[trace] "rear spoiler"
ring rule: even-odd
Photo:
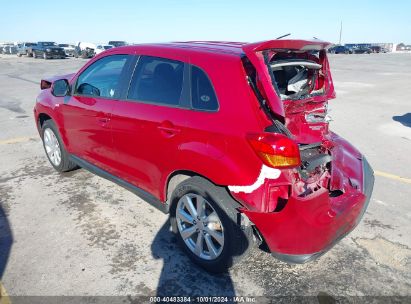
[[[315,50],[319,50],[326,49],[332,43],[319,40],[270,40],[266,41],[259,42],[246,44],[242,46],[243,52],[247,55],[252,52],[256,52],[265,50],[270,49],[285,49],[297,51],[298,50],[302,51]]]

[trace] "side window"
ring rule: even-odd
[[[212,85],[208,77],[203,70],[197,67],[192,66],[191,71],[191,86],[192,104],[192,108],[200,110],[207,110],[214,111],[218,109],[218,102]]]
[[[183,84],[184,64],[183,62],[162,58],[147,56],[141,56],[139,60],[132,80],[127,98],[133,100],[145,101],[173,105],[179,105]]]
[[[96,96],[108,98],[116,98],[118,94],[119,83],[120,77],[128,57],[128,55],[110,55],[112,56],[107,56],[95,62],[82,72],[78,78],[76,87],[75,94],[89,96]]]

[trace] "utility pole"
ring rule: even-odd
[[[339,41],[339,45],[341,45],[342,30],[342,22],[341,20],[340,27]]]

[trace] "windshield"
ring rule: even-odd
[[[114,47],[110,45],[106,45],[102,47],[105,49],[105,50],[113,48]]]
[[[54,42],[40,42],[41,45],[46,46],[56,46],[58,45]]]
[[[69,45],[67,44],[59,44],[59,47],[69,47]]]
[[[282,100],[295,100],[307,98],[311,96],[322,95],[324,94],[324,79],[323,68],[321,64],[320,55],[320,51],[298,52],[287,52],[282,51],[278,52],[269,52],[272,54],[266,54],[269,58],[268,65],[272,79],[275,84],[277,92]]]

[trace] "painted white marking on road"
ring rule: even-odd
[[[280,176],[281,172],[279,169],[271,168],[267,166],[263,165],[261,169],[260,173],[257,179],[252,185],[246,186],[228,186],[229,190],[236,193],[240,192],[249,193],[253,192],[254,191],[260,187],[264,182],[266,178],[271,179],[276,179]]]

